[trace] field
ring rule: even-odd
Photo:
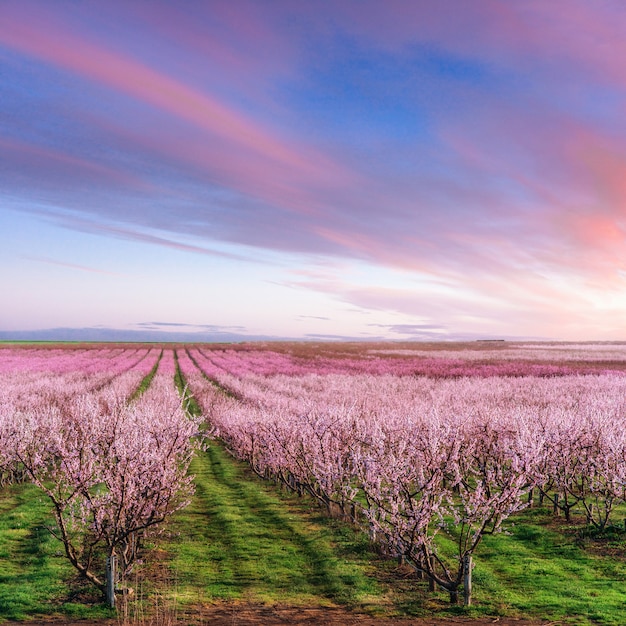
[[[626,345],[478,342],[461,344],[329,344],[297,343],[208,345],[74,344],[0,344],[0,621],[27,623],[79,623],[354,624],[601,624],[615,626],[626,623]]]

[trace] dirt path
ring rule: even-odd
[[[378,618],[348,611],[342,608],[324,607],[269,606],[236,602],[208,606],[188,614],[181,614],[162,620],[140,624],[134,621],[128,623],[128,626],[173,626],[177,624],[183,625],[238,626],[283,626],[288,625],[305,626],[442,626],[447,625],[486,626],[558,626],[558,622],[493,617],[472,619],[464,617],[439,617],[406,619]],[[81,620],[75,621],[50,617],[42,620],[23,622],[5,622],[3,626],[124,626],[123,621],[113,620]]]

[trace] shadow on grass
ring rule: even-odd
[[[333,542],[332,529],[328,524],[317,524],[315,517],[298,512],[272,488],[244,475],[243,470],[216,444],[212,444],[207,452],[196,459],[192,468],[196,476],[196,494],[191,505],[179,514],[174,528],[181,534],[175,544],[168,547],[173,556],[172,567],[179,572],[179,589],[186,589],[189,596],[203,597],[207,599],[246,599],[259,601],[300,603],[314,601],[318,604],[335,603],[354,605],[364,601],[367,596],[379,593],[376,582],[364,573],[364,567],[355,562],[366,558],[360,549],[352,560],[340,557]]]
[[[0,616],[9,619],[21,619],[38,612],[45,612],[47,602],[62,590],[62,572],[64,564],[54,557],[54,539],[43,525],[49,512],[36,489],[30,485],[14,485],[2,491],[2,513],[0,517]]]
[[[98,606],[75,605],[67,600],[71,587],[67,582],[75,578],[75,572],[64,556],[62,545],[47,529],[54,522],[49,503],[37,488],[29,484],[19,484],[5,488],[0,495],[0,619],[24,620],[37,615],[47,615],[58,613],[89,617],[98,617],[109,614]]]

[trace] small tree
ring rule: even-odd
[[[530,450],[521,440],[522,434],[518,431],[509,431],[494,420],[481,422],[472,420],[462,424],[451,419],[441,420],[433,418],[413,426],[407,421],[405,430],[386,433],[378,442],[374,440],[356,463],[360,482],[366,501],[365,513],[377,540],[387,552],[400,558],[428,576],[431,581],[449,592],[451,602],[458,602],[459,589],[463,586],[466,606],[471,604],[471,578],[472,556],[484,535],[497,532],[507,517],[525,506],[522,497],[532,485]],[[442,531],[447,531],[456,543],[456,554],[445,556],[438,548],[436,537]]]
[[[22,443],[18,452],[19,459],[33,482],[43,490],[52,502],[56,521],[55,536],[62,540],[67,558],[78,571],[106,595],[108,583],[102,575],[106,559],[116,556],[120,575],[128,574],[137,558],[139,549],[146,535],[157,530],[157,525],[186,504],[193,491],[192,477],[186,474],[196,446],[193,438],[197,431],[197,423],[187,418],[175,396],[157,397],[130,407],[121,399],[84,396],[70,402],[62,409],[39,409],[16,421]],[[107,597],[112,605],[115,598]]]

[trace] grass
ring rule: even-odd
[[[196,494],[191,506],[178,514],[171,528],[174,537],[163,546],[171,556],[170,568],[176,573],[178,601],[196,603],[224,600],[242,600],[265,603],[316,604],[339,604],[360,608],[381,602],[382,588],[371,575],[372,561],[365,539],[344,526],[340,528],[320,517],[320,512],[294,497],[279,493],[277,489],[245,475],[244,468],[232,460],[219,445],[212,444],[208,451],[197,457],[192,468],[196,476]]]
[[[200,603],[221,600],[242,600],[266,603],[287,602],[295,605],[318,604],[340,604],[353,607],[381,604],[382,590],[372,575],[372,556],[365,537],[344,525],[331,524],[311,502],[304,502],[251,475],[244,465],[232,459],[218,443],[214,442],[196,457],[191,468],[196,477],[196,494],[190,506],[176,516],[172,529],[174,539],[164,546],[171,556],[170,568],[176,581],[177,602]],[[187,412],[199,415],[202,411],[188,390],[175,353],[176,369],[175,381]]]
[[[196,604],[223,600],[304,605],[338,604],[378,615],[465,615],[469,617],[507,616],[551,619],[563,624],[621,626],[626,623],[626,535],[614,532],[609,545],[616,557],[595,553],[607,550],[595,541],[581,542],[580,527],[567,526],[555,520],[547,508],[527,509],[505,525],[506,531],[483,539],[474,558],[474,607],[449,606],[447,592],[427,593],[427,583],[398,575],[403,572],[394,562],[382,560],[371,551],[366,537],[340,521],[327,519],[311,502],[281,492],[278,488],[257,478],[229,456],[218,444],[212,444],[208,452],[196,460],[193,469],[197,477],[197,494],[191,506],[179,514],[173,527],[176,535],[165,547],[171,558],[170,566],[176,574],[178,602]]]
[[[194,416],[198,416],[202,415],[202,410],[188,388],[186,381],[179,365],[177,350],[174,350],[175,370],[174,383],[182,399],[183,407],[188,414]]]
[[[128,400],[129,403],[136,401],[149,387],[158,369],[160,361],[163,355],[163,348],[161,351],[154,365],[150,371],[142,380],[135,391],[131,395]]]
[[[78,597],[84,590],[83,586],[69,583],[75,578],[74,571],[64,555],[61,543],[52,536],[47,527],[53,523],[53,517],[47,500],[33,485],[21,484],[5,488],[0,495],[0,621],[6,619],[19,620],[38,615],[59,614],[76,617],[95,618],[112,615],[103,606],[84,604]]]
[[[528,509],[508,524],[510,535],[502,534],[486,537],[477,554],[474,574],[477,603],[487,603],[495,597],[497,601],[493,608],[503,613],[542,616],[573,624],[604,624],[614,626],[626,624],[626,538],[623,534],[613,542],[612,555],[594,554],[594,548],[607,552],[596,543],[581,545],[579,529],[557,521],[544,509]]]

